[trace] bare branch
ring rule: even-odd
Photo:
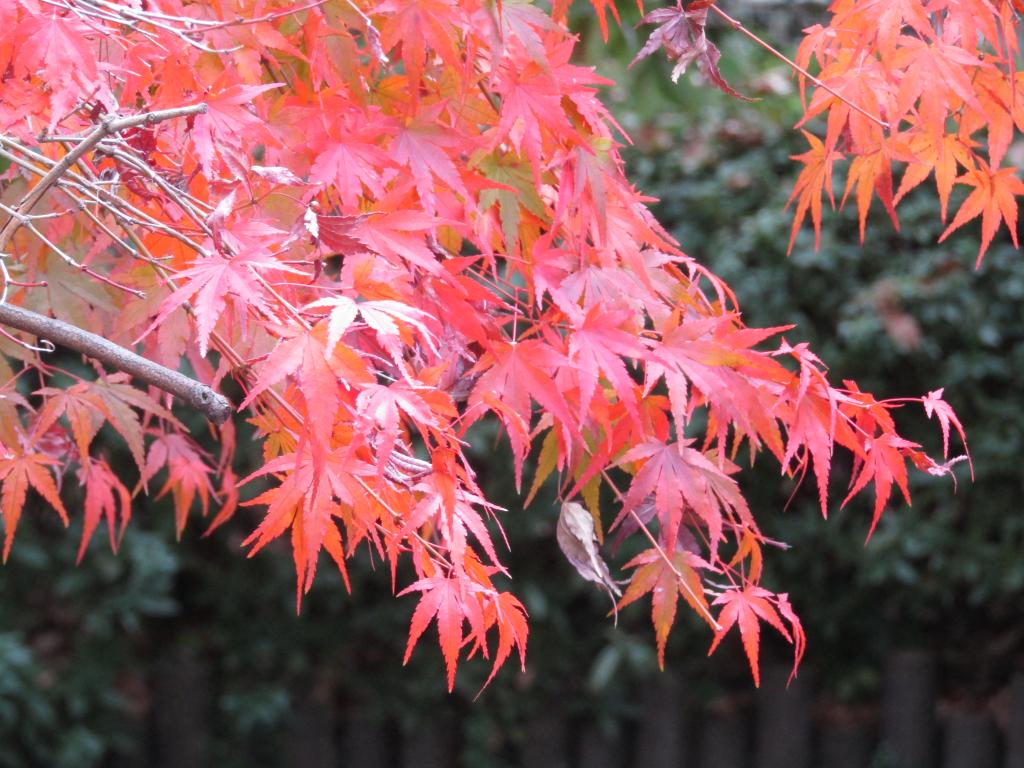
[[[60,320],[42,315],[4,302],[0,307],[0,323],[10,326],[93,358],[113,368],[130,374],[140,380],[176,396],[217,424],[225,422],[233,412],[233,406],[225,397],[208,386],[180,373],[164,367],[102,337]]]
[[[97,179],[78,174],[74,171],[68,170],[63,178],[57,180],[56,186],[67,194],[82,209],[87,204],[94,204],[110,213],[119,223],[140,226],[160,233],[177,240],[198,253],[204,254],[203,249],[178,230],[163,223],[135,207],[122,198],[103,188]],[[6,146],[21,153],[34,162],[52,169],[58,162],[37,153],[8,137],[0,135],[0,146]],[[0,148],[0,155],[39,177],[49,172],[33,165],[17,155]]]
[[[152,125],[163,121],[180,117],[205,113],[207,109],[205,102],[198,104],[118,118],[108,115],[103,117],[100,124],[54,166],[25,197],[18,206],[16,215],[10,217],[0,232],[0,252],[4,251],[6,245],[12,235],[50,187],[56,182],[84,155],[106,137],[124,130],[142,125]]]

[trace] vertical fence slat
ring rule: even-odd
[[[158,662],[155,677],[153,711],[155,734],[156,765],[160,768],[205,768],[208,763],[210,691],[208,681],[208,671],[205,664],[178,648],[171,648]]]
[[[702,718],[698,728],[698,753],[697,764],[698,768],[747,768],[749,753],[747,720],[740,712],[714,713],[709,712]]]
[[[431,721],[421,722],[415,733],[406,732],[403,741],[403,768],[450,768],[456,765],[457,741],[455,727],[449,719],[443,716]]]
[[[384,722],[379,718],[357,710],[351,710],[346,712],[342,738],[343,748],[341,752],[342,758],[337,764],[343,768],[392,768],[393,739],[389,735]]]
[[[334,740],[335,725],[332,704],[318,701],[306,691],[297,696],[287,737],[286,752],[289,766],[302,766],[302,768],[337,768],[337,757]]]
[[[757,693],[756,720],[756,768],[811,768],[811,696],[806,676],[795,678],[787,688],[790,671],[788,666],[770,664],[763,671],[761,685]]]
[[[688,764],[686,759],[689,719],[686,698],[686,681],[675,675],[664,673],[655,678],[652,685],[645,691],[641,707],[641,719],[639,723],[635,758],[632,764],[638,768],[685,768]]]
[[[902,651],[891,654],[886,664],[882,725],[885,750],[892,756],[896,768],[932,768],[936,764],[935,745],[936,740],[935,711],[936,681],[934,655],[925,651]]]
[[[1018,671],[1013,678],[1011,686],[1007,738],[1006,768],[1024,768],[1024,671]]]
[[[997,735],[992,717],[986,712],[953,712],[945,723],[943,764],[945,768],[997,768],[998,758],[998,750]]]
[[[871,729],[862,724],[842,724],[828,723],[823,726],[819,734],[820,758],[818,765],[828,768],[865,768],[870,765],[873,748],[873,741]]]
[[[617,733],[611,733],[592,721],[584,724],[580,730],[579,737],[578,765],[582,768],[622,768],[624,761],[621,736]],[[546,766],[545,762],[536,765]]]
[[[557,703],[551,702],[543,711],[528,722],[525,729],[525,736],[520,751],[522,768],[532,768],[536,766],[547,768],[569,768],[569,737],[568,722]]]
[[[125,739],[125,748],[111,751],[105,764],[111,768],[142,768],[153,764],[145,752],[148,740],[147,719],[140,713],[131,713],[118,728]]]

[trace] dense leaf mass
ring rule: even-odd
[[[812,149],[797,158],[805,165],[792,198],[797,204],[793,237],[809,211],[817,236],[820,232],[822,195],[832,195],[830,180],[833,166],[847,153],[852,156],[842,200],[855,191],[863,242],[867,212],[876,194],[898,228],[895,206],[909,192],[932,175],[941,201],[941,217],[946,222],[948,201],[956,185],[972,189],[941,236],[940,241],[967,222],[982,217],[978,264],[1003,224],[1017,247],[1018,196],[1024,195],[1024,181],[1019,167],[1004,164],[1016,131],[1024,131],[1024,72],[1020,71],[1019,13],[1024,10],[1020,0],[946,0],[926,3],[919,0],[837,0],[831,4],[831,23],[809,27],[796,59],[801,66],[819,65],[818,86],[806,101],[804,122],[822,114],[828,118],[824,142],[807,135]],[[898,188],[894,185],[894,167],[904,167]]]
[[[246,394],[238,408],[262,436],[262,467],[239,481],[232,472],[235,427],[210,425],[222,449],[216,457],[197,444],[160,389],[134,387],[114,371],[55,368],[44,343],[10,331],[0,341],[0,481],[6,557],[30,488],[66,520],[59,484],[73,472],[85,489],[83,550],[102,519],[114,545],[130,514],[129,495],[153,487],[173,498],[179,533],[196,506],[218,526],[231,517],[247,484],[260,477],[266,489],[240,504],[259,508],[264,516],[246,542],[252,554],[282,536],[292,542],[299,600],[312,583],[322,549],[341,570],[361,548],[388,562],[396,591],[416,594],[407,655],[433,622],[452,686],[460,658],[478,652],[498,667],[528,643],[525,608],[509,590],[494,538],[501,512],[479,489],[463,449],[473,424],[497,418],[512,447],[517,484],[532,451],[537,457],[533,489],[557,473],[561,498],[592,514],[596,541],[604,541],[603,521],[643,542],[620,605],[650,594],[658,649],[663,654],[680,594],[720,638],[737,625],[756,678],[761,621],[803,650],[803,631],[786,597],[759,587],[764,539],[735,479],[737,458],[770,454],[790,477],[814,474],[824,514],[834,450],[852,453],[855,469],[850,495],[873,487],[876,521],[896,487],[909,502],[908,465],[937,474],[948,471],[948,434],[961,427],[937,390],[917,402],[940,420],[945,445],[942,464],[897,433],[892,412],[909,401],[879,401],[850,382],[835,388],[812,350],[780,338],[786,328],[747,328],[731,290],[668,237],[624,176],[618,149],[625,137],[597,96],[602,77],[573,62],[564,2],[549,11],[521,0],[314,0],[141,0],[134,2],[16,0],[0,4],[0,156],[3,162],[3,300],[96,332],[170,368],[186,367],[205,383],[234,379]],[[812,30],[800,58],[816,56],[841,99],[819,89],[808,103],[808,116],[829,111],[827,136],[813,142],[797,190],[797,224],[809,209],[816,222],[840,150],[856,156],[849,178],[864,211],[874,190],[891,203],[933,170],[944,200],[956,182],[975,188],[949,227],[983,216],[983,251],[1001,219],[1013,227],[1020,182],[1001,162],[1020,111],[1020,75],[1006,76],[1017,21],[1006,3],[972,0],[921,5],[837,1],[833,26]],[[678,67],[693,59],[724,88],[703,24],[713,3],[699,2],[650,20],[686,19],[685,35],[660,33]],[[118,476],[97,447],[96,435],[106,423],[123,438],[137,466],[137,481]],[[890,159],[911,161],[901,189],[892,195]],[[987,123],[988,161],[969,137]],[[848,108],[852,103],[888,122],[887,130]],[[943,127],[950,116],[960,121],[952,139]],[[399,562],[415,576],[400,585]],[[610,4],[594,2],[603,24]],[[154,114],[127,127],[122,118]]]

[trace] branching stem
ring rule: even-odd
[[[7,243],[14,232],[23,222],[50,187],[54,184],[82,157],[106,137],[127,129],[144,125],[151,125],[171,119],[204,113],[208,110],[205,102],[194,105],[173,108],[119,118],[105,116],[94,130],[82,139],[80,143],[51,168],[50,170],[25,197],[0,231],[0,253],[4,252]]]

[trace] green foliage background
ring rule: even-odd
[[[742,479],[766,533],[793,546],[769,556],[767,579],[788,592],[803,618],[811,644],[804,669],[812,673],[824,700],[850,705],[875,701],[885,652],[906,645],[935,647],[942,661],[945,696],[980,701],[998,691],[1022,651],[1024,448],[1024,265],[1005,237],[993,247],[979,271],[972,270],[978,233],[970,228],[938,247],[938,202],[924,190],[901,206],[901,234],[876,214],[861,248],[852,211],[827,215],[819,253],[805,231],[787,259],[789,219],[783,211],[795,171],[789,156],[804,149],[791,127],[800,114],[794,81],[784,68],[741,37],[717,29],[726,75],[737,89],[762,99],[752,105],[727,98],[694,79],[671,85],[662,62],[649,60],[628,71],[625,66],[643,36],[629,27],[613,36],[609,55],[592,30],[585,35],[587,55],[620,84],[609,91],[614,112],[637,143],[627,151],[630,178],[660,201],[653,208],[687,250],[733,286],[750,325],[796,324],[789,341],[810,341],[838,379],[853,378],[880,397],[917,396],[942,385],[968,431],[976,478],[960,463],[956,493],[947,479],[915,478],[913,508],[891,508],[866,547],[871,502],[862,498],[838,510],[849,468],[837,468],[830,521],[821,520],[810,488],[795,488],[766,460]],[[385,718],[395,732],[416,732],[427,722],[461,722],[460,755],[465,766],[516,764],[529,724],[557,701],[579,726],[635,735],[640,695],[657,671],[646,609],[629,608],[612,627],[606,597],[578,579],[554,544],[555,507],[550,489],[525,512],[511,485],[511,459],[498,437],[483,428],[471,449],[490,497],[507,507],[508,565],[531,614],[530,657],[525,676],[509,665],[475,702],[488,665],[479,661],[461,669],[455,696],[446,695],[440,654],[425,641],[406,669],[400,664],[413,597],[394,600],[386,570],[367,556],[354,570],[352,597],[326,565],[296,618],[291,557],[284,547],[246,561],[238,546],[255,518],[246,512],[208,539],[194,523],[176,545],[167,503],[141,500],[117,558],[98,534],[81,566],[74,566],[78,530],[64,531],[41,515],[26,514],[12,557],[0,576],[0,767],[101,765],[118,755],[143,755],[157,662],[198,657],[210,669],[210,757],[219,767],[278,765],[300,702],[335,707],[340,717]],[[707,631],[684,617],[673,633],[667,662],[698,702],[745,697],[752,686],[735,643],[706,660]],[[938,451],[937,426],[905,408],[907,429]]]

